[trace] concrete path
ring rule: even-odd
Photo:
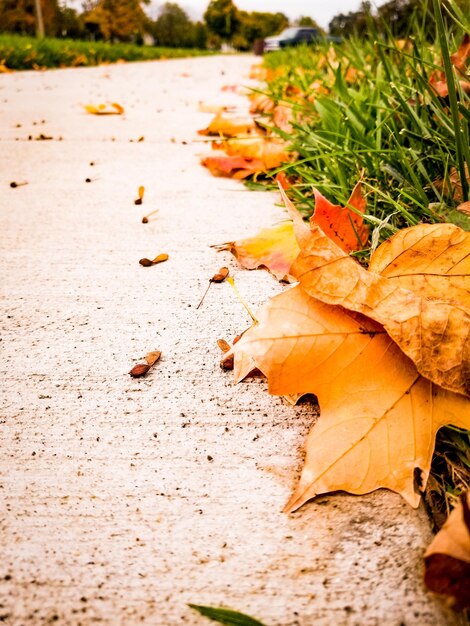
[[[264,383],[257,379],[234,387],[230,373],[220,371],[217,337],[230,339],[250,322],[227,284],[213,285],[201,310],[195,309],[210,277],[223,263],[229,263],[241,292],[255,308],[281,288],[266,272],[241,272],[229,256],[217,255],[208,245],[251,234],[284,216],[273,194],[247,192],[239,182],[213,178],[197,163],[204,146],[194,138],[211,117],[197,111],[198,101],[246,103],[240,97],[219,91],[223,84],[246,83],[252,57],[207,58],[0,76],[0,181],[2,268],[2,379],[4,395],[0,429],[0,621],[10,626],[29,625],[201,625],[209,622],[185,607],[187,602],[225,605],[254,615],[270,626],[382,626],[454,624],[453,618],[426,594],[421,583],[421,557],[429,535],[425,513],[411,510],[399,497],[383,491],[361,498],[344,495],[322,497],[289,517],[280,512],[299,474],[302,445],[313,416],[308,406],[293,408],[267,394]],[[126,116],[97,117],[84,114],[81,104],[113,99],[126,107]],[[127,372],[148,350],[162,349],[162,360],[145,379],[131,379]],[[166,264],[144,269],[137,261],[165,252],[171,256]],[[147,188],[143,207],[133,205],[139,184]],[[158,218],[143,226],[141,216],[158,208]],[[12,190],[8,183],[24,179],[30,184]],[[35,140],[41,133],[53,140]]]

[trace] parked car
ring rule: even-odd
[[[274,51],[282,48],[300,45],[299,44],[320,42],[325,40],[339,43],[341,40],[337,37],[326,36],[315,28],[309,27],[290,27],[281,32],[279,35],[273,37],[269,37],[264,40],[264,52]]]

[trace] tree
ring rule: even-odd
[[[34,35],[36,31],[37,22],[35,6],[35,0],[0,0],[0,30],[4,32],[10,32],[28,35]],[[57,30],[57,21],[59,10],[57,0],[41,0],[41,5],[46,35],[52,36],[56,34]]]
[[[316,28],[319,32],[323,32],[323,30],[313,18],[309,16],[302,16],[296,20],[296,25],[300,27],[311,27]]]
[[[239,11],[239,26],[232,39],[233,46],[241,50],[250,50],[254,42],[259,39],[263,39],[269,36],[277,34],[287,27],[289,23],[288,18],[282,13],[253,12]]]
[[[345,37],[353,35],[358,35],[363,36],[367,33],[368,27],[368,20],[371,19],[371,4],[367,1],[363,1],[359,11],[336,15],[329,23],[329,31],[331,35]]]
[[[178,4],[167,2],[162,8],[153,28],[153,33],[155,37],[157,45],[172,47],[191,47],[195,45],[196,33],[196,28],[182,8]]]
[[[211,0],[204,14],[204,19],[209,30],[223,40],[229,41],[237,31],[240,24],[239,12],[232,0]]]
[[[84,32],[83,25],[76,10],[70,7],[63,5],[59,7],[59,10],[57,20],[57,34],[63,37],[78,39],[84,36]]]
[[[149,24],[149,21],[141,6],[142,0],[97,0],[93,3],[89,3],[90,9],[83,17],[85,26],[90,33],[96,37],[107,40],[134,41],[140,39]],[[144,3],[148,4],[148,0],[144,0]]]

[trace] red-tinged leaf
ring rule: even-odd
[[[348,201],[348,206],[344,207],[338,205],[334,205],[321,194],[318,190],[314,189],[315,199],[315,211],[310,220],[312,224],[316,224],[321,228],[323,232],[346,252],[350,252],[360,250],[365,247],[369,236],[369,230],[361,215],[352,210],[349,205],[361,213],[365,213],[366,205],[366,200],[362,193],[362,187],[360,181],[354,188]]]
[[[288,221],[272,228],[264,229],[255,236],[235,242],[228,242],[214,247],[219,251],[228,250],[234,254],[242,266],[247,269],[256,269],[260,267],[265,267],[279,280],[289,280],[289,273],[290,267],[300,251],[295,235],[292,222]]]
[[[201,164],[208,168],[212,175],[217,176],[234,178],[239,179],[245,178],[251,175],[264,170],[263,163],[257,159],[248,159],[238,156],[210,156],[202,159]]]

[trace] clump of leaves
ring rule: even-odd
[[[287,207],[291,215],[300,252],[289,272],[300,284],[274,298],[262,310],[257,323],[247,330],[233,349],[235,378],[239,380],[248,374],[247,362],[267,376],[270,394],[299,397],[310,392],[317,396],[322,414],[308,437],[306,462],[298,487],[286,506],[286,511],[292,511],[317,494],[338,490],[363,494],[383,486],[398,492],[415,507],[428,480],[436,431],[447,424],[470,429],[470,410],[468,380],[470,353],[467,338],[470,328],[470,235],[451,224],[417,226],[401,231],[377,249],[367,270],[324,234],[314,220],[308,228],[284,194]]]

